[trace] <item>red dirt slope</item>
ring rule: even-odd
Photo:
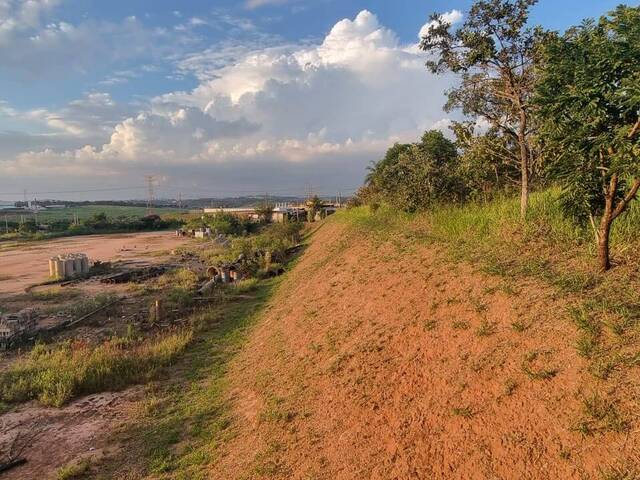
[[[249,342],[235,360],[231,371],[232,401],[236,414],[234,438],[222,448],[222,453],[211,472],[211,478],[352,479],[530,479],[599,478],[606,468],[638,459],[638,431],[623,434],[605,431],[585,437],[573,428],[583,415],[584,401],[596,385],[575,350],[576,330],[563,316],[565,305],[551,290],[535,285],[484,276],[463,265],[450,263],[438,249],[401,236],[385,242],[362,234],[348,225],[332,218],[321,227],[300,261],[284,281]]]

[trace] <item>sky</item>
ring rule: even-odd
[[[455,25],[461,23],[471,2],[462,0],[51,0],[0,0],[0,200],[45,199],[133,199],[146,197],[146,177],[152,175],[157,198],[218,197],[255,194],[302,195],[310,188],[320,195],[350,194],[361,184],[369,163],[378,159],[393,142],[416,140],[425,129],[446,129],[452,116],[443,111],[444,92],[456,83],[454,75],[431,75],[424,65],[427,57],[417,49],[419,34],[433,12],[442,14]],[[557,31],[613,9],[620,0],[542,0],[533,8],[531,22]]]

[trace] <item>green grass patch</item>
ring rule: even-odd
[[[17,360],[0,373],[0,400],[10,403],[22,402],[35,399],[45,405],[60,406],[71,399],[82,395],[105,391],[117,390],[131,384],[152,378],[159,368],[169,365],[178,354],[183,351],[192,338],[192,331],[184,330],[141,341],[130,340],[129,338],[115,338],[94,347],[82,342],[68,341],[59,345],[49,346],[42,344],[37,345],[24,357]]]
[[[206,311],[194,314],[192,320],[195,325],[195,340],[168,374],[168,380],[149,386],[145,399],[141,401],[141,418],[123,435],[135,457],[109,462],[113,466],[132,463],[151,476],[168,476],[172,478],[207,479],[212,464],[216,461],[218,449],[233,434],[230,428],[233,421],[227,399],[229,362],[244,344],[252,327],[261,314],[282,278],[275,278],[253,284],[251,297],[238,301],[222,301],[208,307]],[[275,398],[265,411],[265,420],[286,420],[288,414]]]

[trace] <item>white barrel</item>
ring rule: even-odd
[[[88,257],[85,255],[84,255],[81,260],[82,269],[82,273],[88,273],[89,271],[89,264]]]

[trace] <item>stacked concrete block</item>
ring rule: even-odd
[[[51,278],[60,279],[68,278],[89,272],[89,261],[87,255],[82,253],[75,253],[71,254],[63,254],[49,259],[49,270]]]

